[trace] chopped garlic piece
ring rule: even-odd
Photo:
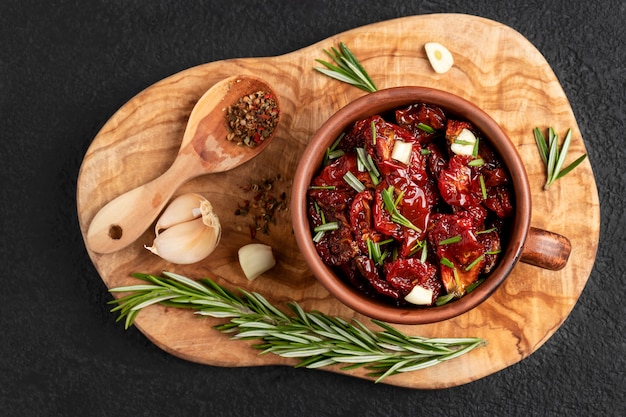
[[[430,63],[432,67],[436,72],[441,74],[447,72],[452,66],[454,62],[452,55],[448,49],[439,43],[435,42],[430,42],[425,44],[425,50]]]
[[[419,285],[417,285],[406,295],[405,300],[410,303],[417,305],[431,305],[433,301],[433,290],[425,288]]]
[[[451,146],[452,152],[458,155],[464,155],[469,156],[473,155],[475,144],[477,139],[473,133],[469,130],[464,128],[455,139]]]
[[[399,140],[395,140],[393,148],[391,158],[403,163],[409,165],[411,158],[412,148],[412,144],[409,142],[404,142]]]

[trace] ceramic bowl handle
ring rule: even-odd
[[[559,270],[566,266],[571,250],[571,242],[565,237],[555,233],[532,227],[530,227],[521,256],[520,261],[526,263],[550,270]]]

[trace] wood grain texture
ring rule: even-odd
[[[500,124],[517,147],[528,171],[533,197],[532,226],[565,235],[573,246],[568,264],[560,271],[548,271],[521,262],[489,300],[462,316],[436,324],[397,327],[409,334],[425,336],[483,337],[489,344],[464,356],[429,369],[385,379],[387,384],[426,389],[450,387],[474,381],[510,366],[533,353],[558,329],[575,305],[591,272],[598,244],[600,218],[599,201],[593,173],[588,160],[546,191],[541,190],[546,175],[534,143],[532,128],[553,126],[562,136],[570,126],[574,131],[570,152],[572,160],[586,150],[572,110],[559,81],[539,51],[516,31],[499,23],[473,16],[449,14],[406,17],[351,30],[289,54],[276,57],[234,59],[204,64],[178,73],[144,90],[116,112],[96,136],[83,161],[77,184],[77,209],[83,237],[95,213],[111,199],[160,175],[170,166],[176,155],[191,109],[200,96],[217,81],[234,74],[252,74],[263,78],[273,86],[281,101],[282,119],[273,142],[259,157],[230,172],[200,176],[184,184],[175,194],[193,191],[204,195],[212,202],[224,228],[221,246],[206,260],[198,264],[183,266],[170,265],[142,248],[155,237],[149,230],[134,244],[114,254],[88,253],[108,288],[132,283],[131,272],[158,273],[165,269],[196,278],[207,276],[230,288],[239,287],[259,292],[278,305],[296,299],[306,309],[318,309],[328,314],[368,321],[334,299],[312,276],[299,253],[292,234],[288,210],[279,212],[267,235],[258,232],[254,240],[273,246],[278,263],[273,270],[250,284],[244,277],[237,262],[237,249],[250,241],[250,217],[233,215],[238,204],[253,196],[243,188],[249,183],[279,176],[272,191],[289,195],[290,181],[302,151],[315,131],[334,112],[364,92],[321,75],[312,69],[317,58],[324,58],[323,49],[346,42],[381,89],[401,85],[418,85],[442,89],[462,96],[480,106]],[[211,328],[218,320],[196,317],[189,312],[153,305],[139,314],[135,325],[156,345],[170,353],[193,362],[219,366],[294,365],[289,360],[267,355],[261,356],[245,342],[234,342]],[[436,74],[429,65],[422,45],[435,40],[449,48],[455,59],[455,66],[446,74]],[[364,370],[345,372],[335,367],[329,370],[365,378]]]

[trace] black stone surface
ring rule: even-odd
[[[301,1],[296,2],[240,0],[236,2],[144,0],[127,1],[5,0],[0,3],[0,160],[1,164],[0,231],[0,414],[4,416],[367,416],[626,416],[625,259],[625,203],[626,73],[624,64],[626,5],[622,0],[487,1],[433,0]],[[473,383],[445,390],[425,391],[382,385],[322,371],[297,370],[289,367],[225,368],[205,366],[183,361],[158,349],[134,328],[126,332],[106,305],[110,297],[86,254],[77,223],[75,197],[78,169],[89,144],[107,119],[125,102],[156,81],[194,65],[234,57],[273,56],[291,52],[346,30],[395,17],[442,12],[468,13],[496,20],[521,32],[545,55],[567,94],[587,146],[601,198],[601,239],[596,263],[585,290],[569,318],[539,350],[522,362]]]

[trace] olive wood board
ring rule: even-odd
[[[436,324],[396,326],[409,335],[432,337],[481,337],[488,344],[456,359],[423,370],[390,376],[383,383],[419,389],[439,389],[468,383],[499,371],[529,356],[551,337],[572,311],[590,275],[598,246],[600,217],[599,201],[593,173],[588,159],[546,191],[542,190],[546,174],[535,145],[532,129],[553,126],[562,138],[569,127],[574,131],[567,163],[587,151],[570,104],[554,72],[539,51],[519,33],[503,24],[479,17],[456,14],[435,14],[400,18],[356,28],[282,56],[222,60],[193,67],[173,75],[145,89],[120,108],[104,125],[85,154],[77,181],[77,210],[83,238],[95,213],[113,198],[162,174],[175,159],[190,111],[199,97],[217,81],[235,74],[250,74],[266,79],[275,90],[281,103],[282,119],[274,140],[260,156],[229,172],[200,176],[184,184],[176,193],[198,192],[211,201],[224,227],[220,246],[204,261],[190,265],[171,265],[143,248],[154,240],[154,230],[147,230],[134,244],[112,254],[99,254],[86,250],[108,288],[135,283],[131,272],[159,273],[166,270],[194,278],[210,277],[228,288],[256,291],[283,308],[288,301],[297,301],[306,310],[316,310],[346,319],[355,318],[377,329],[369,319],[344,306],[315,280],[298,250],[291,228],[289,210],[279,211],[267,234],[260,231],[254,236],[250,233],[251,217],[234,213],[238,206],[255,195],[246,186],[274,178],[271,193],[277,196],[284,192],[289,200],[291,180],[299,159],[313,134],[331,114],[366,92],[313,71],[317,59],[327,59],[324,50],[345,42],[369,72],[379,89],[405,85],[433,87],[461,95],[483,109],[500,124],[517,147],[530,179],[533,204],[531,225],[565,235],[573,245],[568,265],[557,273],[519,262],[509,277],[489,299],[468,313]],[[231,367],[273,365],[295,365],[296,361],[269,354],[263,355],[251,347],[252,341],[234,341],[211,327],[221,320],[195,316],[191,311],[154,305],[143,310],[136,318],[136,326],[153,344],[178,357],[202,364]],[[272,245],[277,261],[277,266],[253,282],[247,281],[238,264],[237,249],[251,241]],[[445,74],[434,73],[425,55],[424,43],[437,40],[451,51],[456,64]],[[334,365],[326,370],[369,379],[364,369],[345,371]]]

